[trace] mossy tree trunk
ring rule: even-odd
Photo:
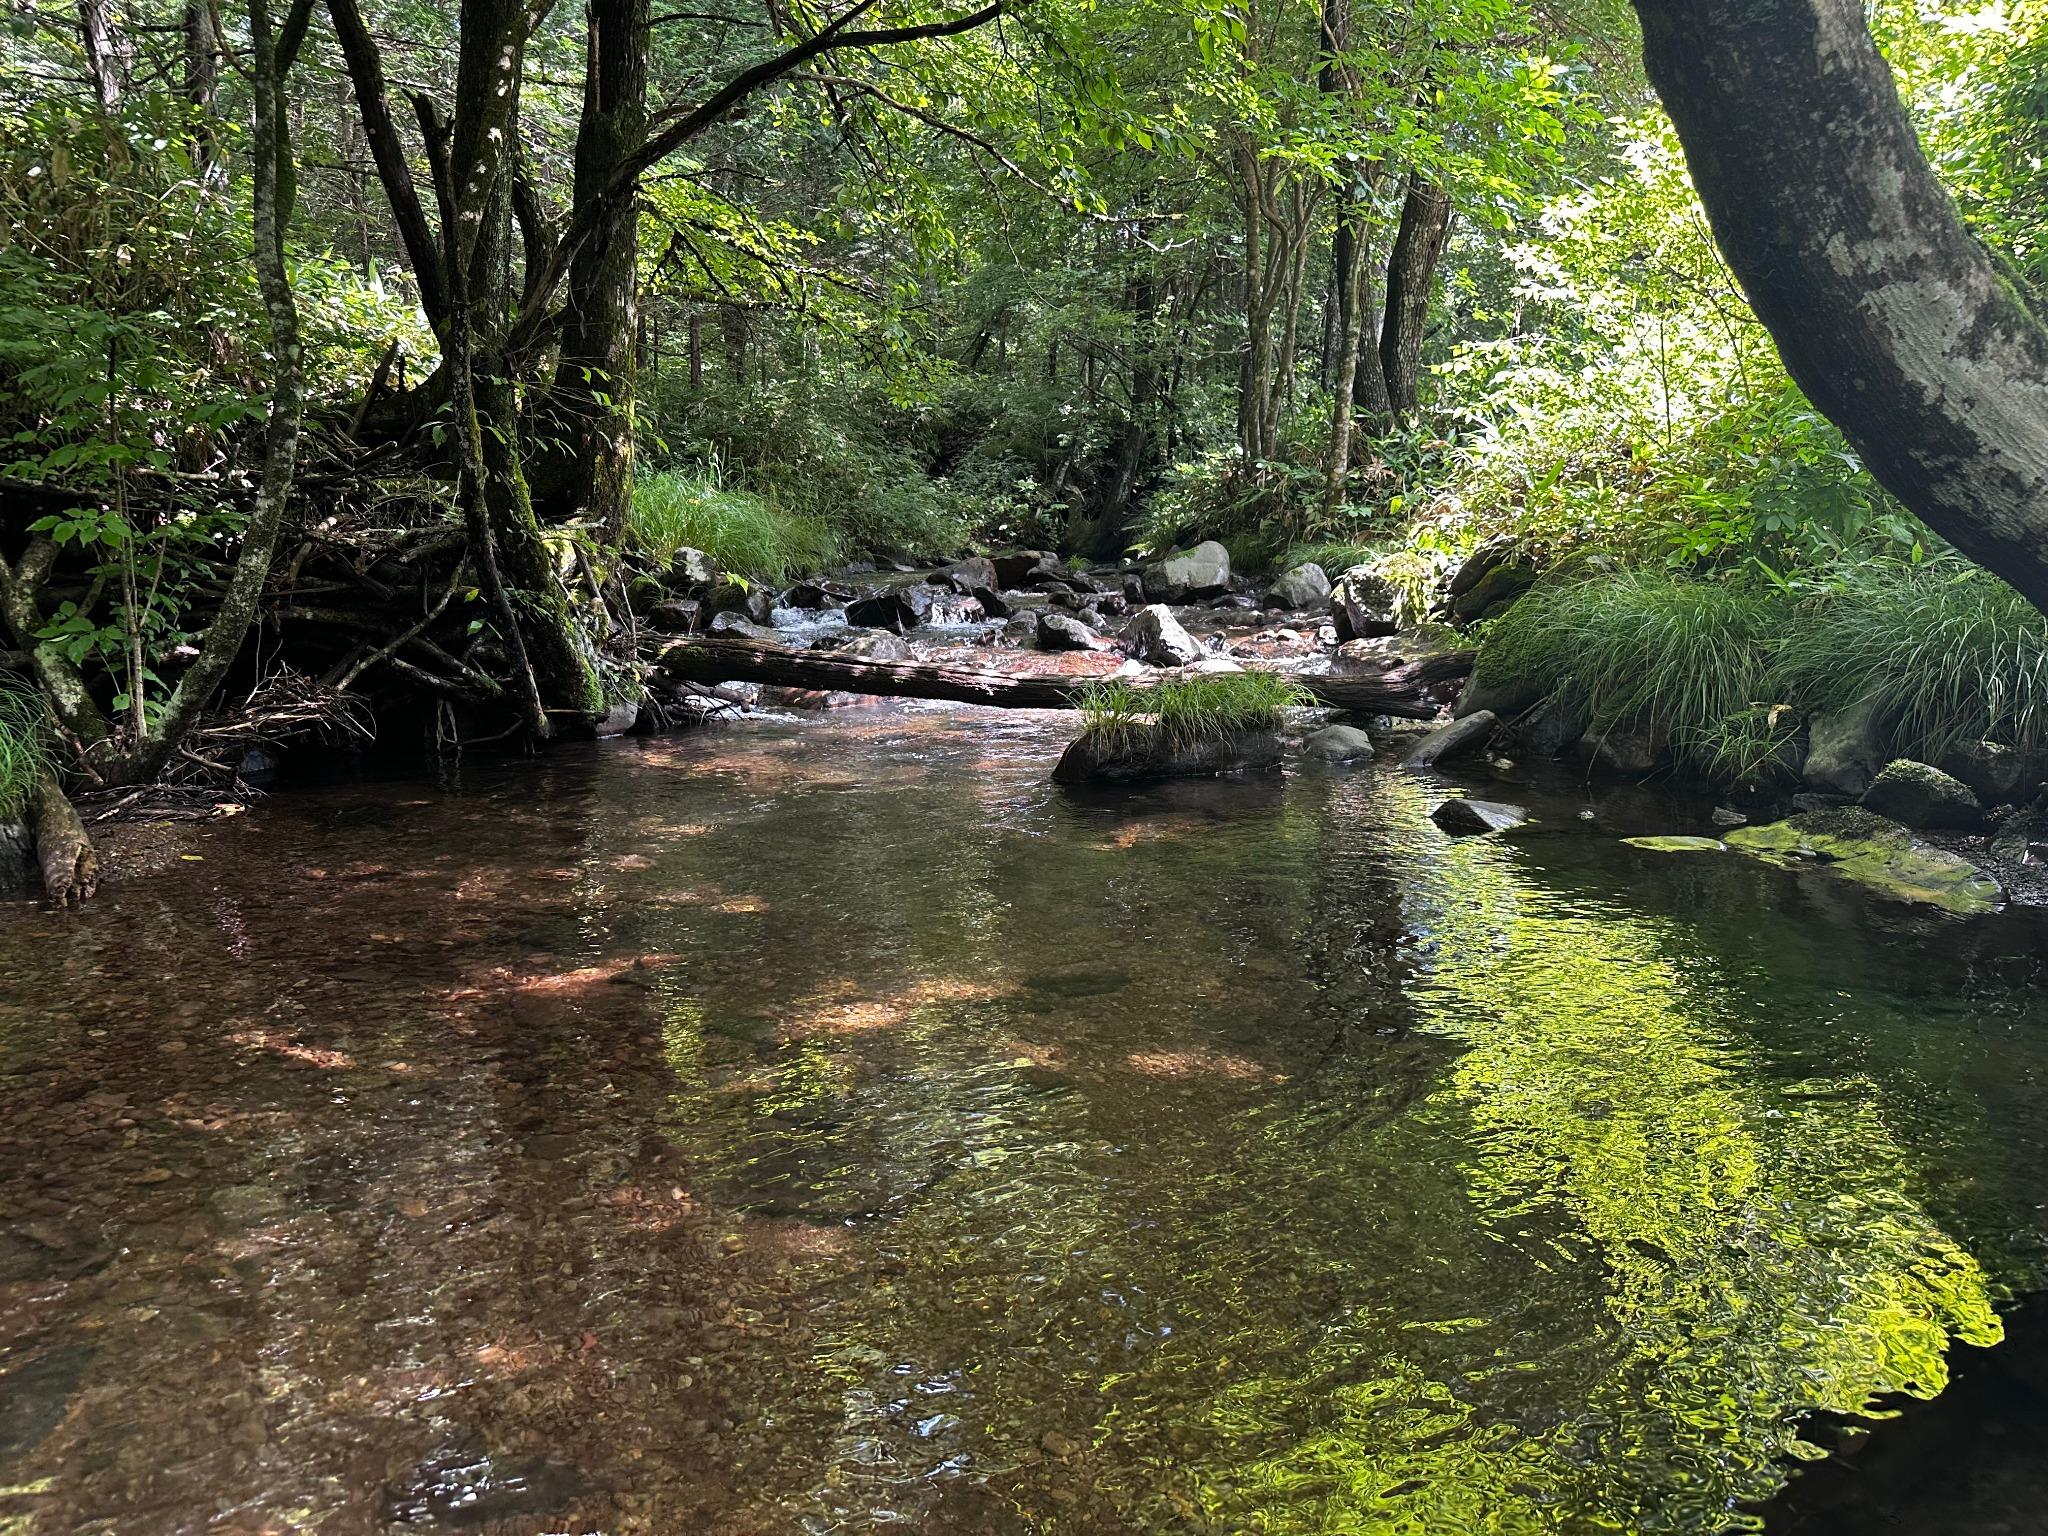
[[[2048,612],[2048,329],[1964,224],[1929,162],[1866,24],[1862,0],[1634,0],[1643,25],[1646,67],[1676,125],[1719,245],[1803,392],[1838,426],[1882,485],[1956,547]]]

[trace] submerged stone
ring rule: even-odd
[[[1369,760],[1375,756],[1375,750],[1369,735],[1359,728],[1340,724],[1328,726],[1309,735],[1303,742],[1303,752],[1305,756],[1333,763],[1344,763]]]
[[[1717,839],[1701,836],[1681,835],[1651,835],[1624,838],[1620,840],[1630,846],[1657,852],[1727,852],[1727,844]]]
[[[1892,899],[1934,906],[1964,916],[1996,911],[2004,899],[1998,884],[1966,859],[1923,842],[1900,825],[1859,806],[1799,814],[1780,822],[1731,830],[1725,839],[1732,848],[1780,863],[1812,862]]]

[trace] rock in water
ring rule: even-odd
[[[960,594],[972,595],[979,589],[997,589],[1000,585],[994,561],[984,558],[968,558],[934,572],[926,580],[931,584],[949,587]]]
[[[1266,595],[1266,606],[1291,611],[1304,611],[1321,608],[1331,597],[1331,583],[1320,565],[1310,562],[1296,567],[1282,575],[1274,582]]]
[[[1431,818],[1439,828],[1454,836],[1479,835],[1500,832],[1528,821],[1528,814],[1523,808],[1505,803],[1463,798],[1447,800],[1431,813]]]
[[[1229,589],[1230,565],[1227,549],[1216,541],[1205,541],[1188,553],[1164,560],[1147,571],[1144,584],[1146,597],[1154,601],[1174,603],[1221,593]]]
[[[633,699],[625,699],[610,703],[605,712],[595,723],[595,734],[601,739],[624,736],[633,731],[639,722],[640,703]]]
[[[927,585],[911,585],[883,590],[849,604],[846,610],[846,622],[853,627],[890,629],[900,634],[915,628],[931,613],[935,599],[935,590]]]
[[[1193,638],[1164,604],[1153,604],[1140,609],[1127,623],[1121,635],[1125,651],[1134,658],[1155,666],[1186,666],[1202,658],[1207,653],[1201,643]]]
[[[1809,746],[1802,773],[1807,787],[1822,792],[1858,797],[1866,790],[1889,757],[1887,734],[1880,727],[1874,705],[1866,704],[1846,711],[1816,714],[1809,721]]]
[[[1982,809],[1969,787],[1931,765],[1909,759],[1898,759],[1883,767],[1862,797],[1861,804],[1867,809],[1916,830],[1975,830],[1983,821]]]
[[[1095,649],[1100,641],[1093,630],[1076,618],[1061,612],[1043,611],[1036,618],[1036,642],[1041,649],[1052,651]]]
[[[1650,835],[1622,838],[1625,844],[1650,851],[1667,852],[1722,852],[1727,850],[1726,844],[1715,838],[1684,835]]]
[[[2003,900],[1999,885],[1967,860],[1923,842],[1895,822],[1857,806],[1799,814],[1777,823],[1731,830],[1725,838],[1729,846],[1779,863],[1810,862],[1892,899],[1934,906],[1964,916],[1995,911]]]
[[[1432,767],[1446,759],[1482,746],[1499,723],[1493,712],[1481,710],[1432,731],[1412,748],[1403,764],[1409,769],[1420,770]]]
[[[1376,753],[1368,733],[1355,727],[1343,725],[1331,725],[1315,732],[1303,741],[1304,756],[1334,763],[1345,763],[1371,760]]]
[[[1141,723],[1114,730],[1086,732],[1067,747],[1052,774],[1054,783],[1119,782],[1178,777],[1210,777],[1224,774],[1276,772],[1281,764],[1281,740],[1275,732],[1250,732],[1189,742],[1171,741],[1154,725]]]
[[[730,613],[738,614],[752,624],[768,626],[773,622],[774,594],[764,587],[753,586],[728,578],[711,586],[702,600],[699,618],[708,628],[719,615]]]
[[[1363,565],[1347,570],[1329,594],[1329,605],[1339,643],[1383,637],[1398,631],[1396,595],[1392,585]]]

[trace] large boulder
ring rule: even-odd
[[[1577,691],[1565,691],[1545,698],[1514,720],[1507,730],[1515,750],[1529,757],[1551,759],[1562,757],[1582,740],[1591,725],[1591,711]]]
[[[1578,741],[1578,756],[1590,769],[1639,780],[1669,763],[1668,741],[1661,730],[1636,726],[1617,726],[1588,730]]]
[[[701,608],[700,602],[690,599],[666,599],[655,604],[643,617],[648,627],[657,633],[668,634],[681,634],[697,629]]]
[[[1173,740],[1153,725],[1142,722],[1110,730],[1085,732],[1066,749],[1052,773],[1055,783],[1072,784],[1278,771],[1282,752],[1279,735],[1271,732],[1248,732],[1194,741]]]
[[[717,636],[735,636],[767,644],[780,644],[782,635],[774,627],[756,622],[743,613],[734,611],[715,613],[706,626],[708,633]]]
[[[1481,835],[1503,831],[1526,822],[1529,814],[1520,807],[1505,803],[1465,798],[1446,800],[1431,813],[1431,818],[1439,828],[1453,836]]]
[[[778,602],[781,607],[794,610],[819,611],[844,606],[853,596],[849,589],[821,581],[810,580],[796,583],[784,592]]]
[[[724,574],[715,561],[703,551],[688,546],[677,550],[670,560],[667,575],[669,584],[674,588],[693,594],[700,594],[721,581]]]
[[[1266,607],[1294,612],[1319,610],[1330,600],[1332,588],[1328,576],[1319,564],[1308,562],[1287,571],[1273,582],[1266,595]]]
[[[1365,566],[1357,566],[1346,571],[1329,593],[1329,603],[1339,644],[1391,635],[1399,630],[1397,594],[1391,584]]]
[[[1801,774],[1810,790],[1854,798],[1862,795],[1889,759],[1889,739],[1873,702],[1867,702],[1846,710],[1816,714],[1809,720],[1807,753]]]
[[[915,654],[908,642],[895,633],[874,631],[844,634],[831,641],[820,642],[814,649],[844,656],[867,660],[901,662],[915,660]]]
[[[1216,541],[1205,541],[1186,553],[1159,562],[1145,572],[1144,587],[1146,598],[1156,602],[1179,603],[1228,592],[1231,576],[1229,556],[1224,546]]]
[[[1862,807],[1915,830],[1974,830],[1983,823],[1982,808],[1973,792],[1957,779],[1932,766],[1909,759],[1898,759],[1884,766],[1861,798]]]
[[[879,591],[850,603],[845,610],[847,623],[852,627],[885,629],[904,634],[930,619],[939,594],[930,585],[902,585]]]
[[[1371,760],[1376,754],[1370,737],[1364,730],[1351,726],[1337,724],[1325,727],[1306,737],[1303,743],[1303,753],[1305,757],[1333,763],[1347,763]]]
[[[1538,703],[1544,696],[1544,686],[1531,680],[1496,681],[1485,676],[1486,666],[1482,651],[1480,663],[1474,674],[1466,683],[1452,709],[1453,717],[1461,719],[1482,712],[1489,712],[1503,719],[1518,715]]]
[[[1206,655],[1205,647],[1185,629],[1164,604],[1153,604],[1140,609],[1125,625],[1121,637],[1124,650],[1134,658],[1152,665],[1167,667],[1189,665]]]
[[[1036,621],[1036,642],[1039,648],[1048,651],[1075,651],[1096,649],[1101,642],[1095,632],[1079,619],[1067,614],[1048,610],[1038,614]]]
[[[996,578],[996,586],[1005,590],[1029,586],[1033,577],[1040,573],[1057,573],[1061,568],[1057,554],[1045,551],[1022,551],[996,555],[991,562]]]
[[[1729,846],[1779,864],[1814,866],[1895,900],[1934,906],[1963,916],[1995,911],[2003,900],[1999,885],[1967,860],[1923,842],[1900,825],[1859,806],[1802,813],[1768,825],[1734,828],[1724,835]]]

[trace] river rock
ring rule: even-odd
[[[1156,666],[1185,666],[1206,655],[1205,647],[1191,635],[1164,604],[1153,604],[1142,608],[1128,621],[1120,636],[1126,653],[1134,658]]]
[[[1995,857],[2017,864],[2035,864],[2048,863],[2048,812],[2022,811],[2010,815],[1999,825],[1991,840],[1991,852]]]
[[[701,606],[695,599],[667,599],[655,604],[643,617],[648,627],[658,633],[669,634],[687,633],[697,627]]]
[[[1404,767],[1414,770],[1428,769],[1447,759],[1475,750],[1484,745],[1498,725],[1498,717],[1488,711],[1481,711],[1433,730],[1416,743],[1404,760]]]
[[[1589,768],[1629,778],[1644,778],[1666,763],[1668,755],[1665,734],[1658,729],[1624,726],[1587,731],[1578,740],[1578,756]]]
[[[1895,900],[1934,906],[1962,916],[1996,911],[2003,897],[1998,884],[1966,859],[1925,843],[1899,824],[1860,806],[1802,813],[1768,825],[1732,829],[1725,837],[1730,847],[1783,864],[1810,863]]]
[[[1902,825],[1919,830],[1974,830],[1983,823],[1982,808],[1969,788],[1955,778],[1925,763],[1903,758],[1892,761],[1879,772],[1860,800],[1863,807]]]
[[[640,705],[637,699],[625,699],[612,702],[595,723],[595,733],[599,740],[625,736],[634,730],[638,723],[640,714]]]
[[[900,662],[913,660],[915,654],[907,641],[895,633],[870,631],[839,637],[834,644],[822,642],[816,649],[829,650],[834,654],[869,660]]]
[[[1511,718],[1533,707],[1546,695],[1540,683],[1518,681],[1498,681],[1482,676],[1486,669],[1482,652],[1480,664],[1463,688],[1452,710],[1453,717],[1460,719],[1481,712],[1490,712],[1502,718]]]
[[[1448,586],[1445,606],[1451,617],[1463,624],[1474,623],[1505,610],[1535,583],[1537,571],[1511,539],[1495,538],[1477,546],[1454,573]]]
[[[966,593],[979,607],[984,616],[990,619],[1008,619],[1014,611],[1011,605],[994,587],[980,587]]]
[[[846,611],[846,622],[853,627],[886,629],[901,634],[916,628],[930,616],[937,600],[935,590],[928,585],[906,585],[882,590],[848,604]]]
[[[1718,839],[1691,835],[1644,835],[1622,838],[1622,842],[1630,846],[1656,852],[1727,852],[1727,845]]]
[[[1854,798],[1864,793],[1889,758],[1888,733],[1882,729],[1875,704],[1868,702],[1846,711],[1816,713],[1809,721],[1808,750],[1801,774],[1809,789]]]
[[[1337,724],[1323,728],[1306,737],[1303,743],[1304,756],[1332,763],[1347,763],[1371,760],[1376,754],[1370,737],[1363,729]]]
[[[1227,592],[1231,575],[1228,551],[1217,541],[1205,541],[1189,552],[1160,561],[1145,573],[1144,592],[1149,601],[1179,603]]]
[[[1266,593],[1266,607],[1296,612],[1322,608],[1331,596],[1331,584],[1327,575],[1319,564],[1308,562],[1295,567],[1276,579]]]
[[[1057,572],[1061,566],[1056,554],[1046,551],[1020,551],[994,556],[990,562],[996,577],[995,583],[1000,590],[1027,587],[1035,575],[1045,572]]]
[[[1095,632],[1078,618],[1061,612],[1045,611],[1036,616],[1036,642],[1040,649],[1051,651],[1090,650],[1097,648],[1100,642]]]
[[[699,622],[709,628],[718,616],[736,613],[755,625],[773,625],[774,594],[765,587],[752,585],[728,578],[709,587],[701,602]]]
[[[1087,732],[1070,744],[1053,770],[1054,783],[1072,784],[1273,772],[1280,768],[1282,749],[1277,733],[1251,732],[1193,742],[1170,741],[1157,727],[1143,722],[1113,731]]]
[[[2041,789],[2043,778],[2048,776],[2048,765],[2040,752],[2022,752],[1989,740],[1958,743],[1940,754],[1937,767],[1969,788],[1985,806],[2022,802],[2031,799]]]
[[[670,586],[680,590],[700,594],[722,581],[724,574],[716,562],[704,552],[695,548],[685,547],[677,550],[669,563],[667,575]]]
[[[1544,759],[1559,758],[1581,741],[1590,726],[1590,708],[1574,690],[1548,696],[1516,718],[1509,727],[1509,734],[1516,750],[1529,757]]]
[[[1528,813],[1522,808],[1511,804],[1466,798],[1446,800],[1431,813],[1431,818],[1440,829],[1454,836],[1481,835],[1503,831],[1528,821]]]
[[[808,611],[820,611],[844,606],[853,597],[850,589],[818,581],[804,581],[792,585],[781,597],[778,604],[784,608]]]
[[[1357,566],[1345,571],[1328,596],[1338,644],[1390,635],[1398,632],[1397,595],[1391,584],[1365,566]]]
[[[707,625],[708,632],[714,635],[737,636],[763,643],[780,644],[781,634],[771,626],[758,623],[741,612],[727,611],[714,614]]]

